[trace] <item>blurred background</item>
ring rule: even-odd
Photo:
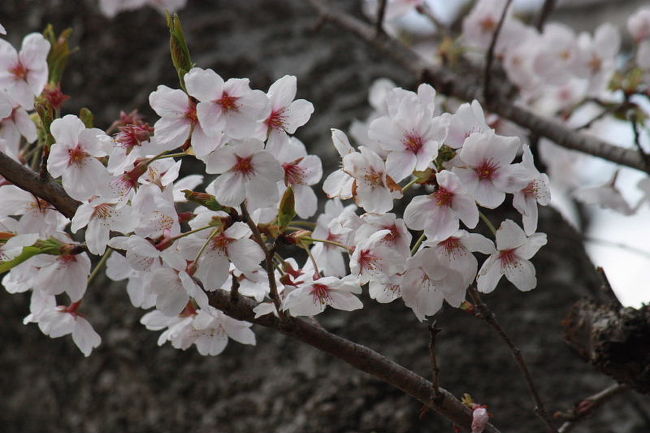
[[[34,325],[22,326],[22,318],[28,314],[29,296],[0,293],[0,397],[0,431],[5,432],[312,432],[451,432],[449,422],[431,413],[421,416],[419,403],[388,386],[302,344],[256,326],[257,347],[231,344],[221,356],[209,358],[156,345],[157,335],[145,330],[138,322],[143,313],[131,306],[123,286],[99,278],[86,296],[84,311],[103,338],[101,347],[89,358],[84,358],[68,338],[50,340]],[[353,119],[363,119],[368,114],[367,93],[372,81],[384,76],[409,89],[415,85],[414,78],[367,45],[331,26],[317,26],[318,18],[304,0],[190,0],[180,14],[196,64],[212,68],[225,77],[250,77],[252,87],[266,90],[273,81],[287,73],[298,76],[298,97],[312,101],[316,109],[309,123],[296,134],[312,153],[322,155],[326,174],[339,163],[330,143],[330,128],[347,129]],[[3,0],[0,4],[0,20],[15,46],[27,32],[40,31],[50,22],[58,30],[73,27],[73,44],[81,50],[72,58],[63,82],[63,92],[72,96],[63,111],[74,113],[87,106],[95,113],[97,127],[106,128],[124,111],[137,109],[154,122],[147,95],[160,84],[176,87],[177,77],[169,59],[167,32],[162,14],[148,8],[123,13],[110,20],[99,12],[96,0]],[[506,283],[486,299],[524,352],[550,411],[570,409],[575,402],[609,385],[612,381],[593,370],[564,344],[561,323],[574,301],[598,293],[602,284],[584,247],[581,234],[566,220],[574,217],[570,205],[561,213],[550,207],[543,209],[539,230],[549,234],[549,243],[535,259],[539,281],[538,289],[524,295]],[[488,403],[493,419],[504,431],[542,431],[541,423],[531,414],[529,396],[509,352],[483,323],[458,310],[446,309],[438,317],[441,384],[458,396],[468,391],[476,401]],[[383,306],[364,298],[365,309],[356,314],[325,313],[321,322],[329,329],[373,348],[428,378],[430,374],[427,327],[399,302]],[[650,431],[650,404],[633,393],[617,398],[574,431],[644,433]],[[606,20],[623,27],[627,16],[647,1],[561,1],[550,19],[567,23],[577,30],[591,30]],[[637,232],[632,241],[613,228],[632,230],[649,226],[647,213],[639,219],[616,220],[594,213],[586,227],[600,236],[646,248],[648,237]],[[614,263],[623,262],[622,272],[637,285],[636,291],[647,294],[649,285],[631,270],[632,260],[621,248],[589,246],[594,263],[604,265],[616,288],[628,284],[614,276]],[[466,1],[430,1],[441,19],[451,19]],[[361,7],[358,1],[340,0],[331,2],[361,17]],[[523,13],[531,13],[541,1],[516,1]],[[646,298],[621,295],[630,305]],[[610,131],[617,144],[625,137]],[[648,269],[645,257],[641,269]]]

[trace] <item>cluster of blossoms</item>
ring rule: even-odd
[[[646,100],[650,83],[650,8],[644,7],[628,18],[627,29],[634,42],[635,55],[627,56],[620,52],[622,36],[614,25],[607,23],[600,25],[592,34],[585,32],[576,35],[573,29],[563,24],[547,23],[541,31],[521,20],[510,7],[507,12],[494,49],[494,56],[499,60],[508,79],[519,91],[517,103],[545,116],[554,116],[571,127],[600,135],[597,120],[630,117],[630,112],[642,130],[649,116]],[[616,185],[617,174],[603,184],[584,187],[593,179],[577,177],[592,162],[589,156],[562,148],[543,138],[539,143],[540,153],[556,186],[580,202],[597,205],[628,215],[635,213],[649,198],[648,193],[650,181],[647,177],[639,180],[638,187],[643,195],[635,205],[630,205]],[[463,19],[462,32],[451,51],[456,50],[472,62],[482,65],[507,4],[508,0],[479,0]],[[386,5],[385,19],[389,26],[415,11],[423,15],[434,14],[426,0],[389,0]],[[527,132],[499,118],[498,132],[520,136],[525,141]],[[365,0],[366,12],[371,19],[376,19],[378,1]],[[413,47],[427,58],[431,55],[432,47],[421,42]],[[451,50],[444,40],[439,48],[440,53]],[[597,114],[589,115],[594,121],[585,121],[585,115],[592,112]]]
[[[477,101],[461,105],[454,113],[443,113],[434,88],[422,84],[415,93],[381,81],[371,89],[370,99],[375,111],[366,122],[356,122],[351,131],[359,146],[353,146],[344,132],[332,129],[332,141],[341,158],[341,167],[326,178],[322,187],[330,199],[314,224],[306,220],[317,215],[317,196],[312,188],[322,179],[322,163],[293,134],[310,119],[314,109],[310,101],[295,99],[298,85],[294,76],[283,76],[264,91],[251,89],[248,79],[224,79],[213,70],[194,67],[181,75],[182,89],[161,85],[149,95],[149,104],[159,117],[152,127],[136,113],[124,114],[107,132],[93,127],[84,116],[67,115],[53,119],[47,131],[41,121],[38,146],[52,141],[41,165],[69,196],[81,202],[70,220],[44,201],[4,180],[0,189],[0,272],[8,271],[1,283],[10,293],[31,292],[30,314],[25,318],[53,338],[69,334],[86,356],[102,341],[80,311],[89,283],[105,265],[108,278],[126,282],[128,297],[135,307],[149,309],[140,322],[149,329],[162,331],[159,341],[184,350],[194,344],[201,355],[216,355],[225,349],[229,338],[245,344],[256,344],[249,323],[230,318],[210,304],[209,293],[224,289],[256,300],[256,315],[315,316],[329,307],[348,311],[362,309],[362,289],[367,286],[370,297],[383,304],[401,298],[421,321],[440,310],[444,302],[460,308],[471,285],[484,294],[493,291],[503,275],[523,292],[536,287],[535,269],[530,260],[546,241],[546,234],[536,233],[538,205],[549,203],[548,178],[536,170],[530,149],[517,138],[498,135],[488,124]],[[47,82],[47,41],[30,34],[20,55],[4,44],[9,61],[0,62],[13,74],[5,87],[6,98],[24,98],[16,111],[24,113]],[[479,208],[494,209],[503,205],[508,194],[523,223],[506,220],[496,229]],[[216,175],[201,192],[193,191],[205,180],[202,175],[179,176],[182,158],[201,160],[207,174]],[[3,147],[4,152],[25,164],[30,138]],[[473,232],[482,217],[495,239]],[[288,252],[307,252],[307,258],[284,257]],[[402,217],[392,212],[397,201],[404,209]],[[90,255],[102,256],[93,270]],[[476,253],[486,257],[480,268]],[[33,75],[40,87],[29,87]],[[37,40],[41,50],[29,51]],[[2,133],[14,126],[3,123]]]

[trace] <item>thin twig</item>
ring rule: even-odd
[[[469,288],[469,292],[480,313],[482,319],[492,327],[506,344],[509,347],[527,385],[532,399],[535,405],[534,411],[544,423],[550,433],[557,433],[557,429],[553,425],[552,420],[547,411],[532,378],[522,354],[521,351],[501,326],[497,320],[494,314],[482,300],[476,288],[473,286]]]
[[[535,26],[538,31],[542,32],[546,21],[553,10],[556,4],[556,0],[545,0],[543,5],[537,18]]]
[[[239,280],[235,275],[233,272],[232,277],[232,282],[231,286],[230,295],[231,302],[235,303],[238,302],[239,298],[239,289],[240,285]]]
[[[650,171],[650,154],[646,153],[641,145],[640,138],[640,132],[638,126],[638,120],[637,116],[636,111],[632,111],[629,117],[630,117],[631,124],[634,137],[634,143],[645,165],[646,171]]]
[[[383,33],[383,25],[385,17],[387,2],[387,0],[380,0],[379,3],[377,15],[376,26],[376,33],[379,34]]]
[[[270,295],[273,302],[279,315],[284,318],[282,308],[281,302],[277,288],[277,285],[274,272],[273,259],[277,245],[274,243],[271,249],[268,248],[259,229],[252,219],[248,211],[245,203],[241,203],[241,207],[242,215],[245,221],[253,233],[253,238],[263,250],[265,257],[265,267],[270,289]]]
[[[512,1],[513,0],[507,0],[502,12],[498,23],[491,40],[486,56],[484,75],[483,97],[487,101],[490,99],[491,85],[492,67],[494,59],[494,53],[498,39]]]
[[[559,428],[558,433],[567,433],[574,429],[578,423],[592,413],[593,411],[601,406],[615,396],[629,389],[626,385],[616,383],[601,391],[593,395],[588,397],[576,404],[573,409],[564,414],[560,413],[558,416],[569,419]]]
[[[449,31],[447,25],[439,20],[436,16],[431,8],[428,3],[424,2],[416,7],[416,11],[428,19],[436,28],[436,30],[444,35],[448,35]]]
[[[486,102],[482,97],[482,88],[476,77],[481,77],[481,72],[469,65],[460,73],[442,65],[436,65],[424,58],[400,41],[383,34],[377,36],[375,28],[345,12],[339,11],[323,0],[308,0],[317,11],[321,19],[333,24],[371,44],[391,57],[406,70],[422,81],[433,85],[439,93],[469,101],[476,99],[483,104],[485,108],[563,147],[585,153],[636,169],[649,172],[636,150],[613,145],[597,137],[578,132],[557,120],[538,115],[524,107],[513,102],[510,85],[505,82],[494,82],[490,100]]]
[[[436,326],[436,322],[435,321],[429,325],[430,339],[429,348],[430,352],[432,373],[432,401],[439,406],[444,398],[444,394],[441,393],[439,380],[440,370],[437,362],[436,349],[436,338],[441,329]]]

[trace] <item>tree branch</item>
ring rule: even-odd
[[[502,28],[512,1],[513,0],[507,0],[506,4],[505,4],[498,23],[493,35],[487,52],[484,73],[483,96],[486,101],[490,99],[491,82],[492,72],[492,66],[493,64],[496,45]]]
[[[77,208],[81,203],[69,197],[60,185],[49,179],[42,180],[37,173],[15,161],[1,151],[0,154],[0,175],[4,177],[18,187],[29,192],[53,205],[56,209],[68,218],[73,218]]]
[[[256,319],[252,310],[254,306],[253,301],[242,296],[236,304],[231,302],[229,293],[222,291],[209,292],[211,304],[231,317],[275,329],[346,362],[354,367],[379,379],[393,386],[410,395],[448,419],[469,432],[472,420],[471,410],[464,405],[454,396],[443,388],[439,388],[442,398],[439,403],[432,401],[432,383],[411,371],[367,347],[353,342],[332,333],[305,320],[289,317],[285,320],[281,320],[270,314]],[[498,429],[490,424],[484,430],[488,433],[499,433]]]
[[[645,164],[636,150],[613,145],[596,137],[577,132],[556,120],[540,116],[523,107],[512,103],[511,87],[505,82],[496,83],[490,99],[487,103],[482,96],[482,87],[476,78],[482,75],[471,66],[468,71],[453,71],[447,67],[433,65],[401,42],[384,34],[378,36],[373,27],[345,12],[337,11],[322,0],[309,0],[310,4],[317,10],[323,20],[330,22],[366,41],[387,54],[421,81],[432,84],[439,93],[470,101],[476,98],[489,110],[521,126],[542,137],[547,138],[563,147],[585,153],[646,172]]]
[[[551,418],[548,413],[537,389],[533,381],[524,358],[519,347],[515,344],[496,319],[494,314],[482,300],[479,293],[475,287],[470,287],[468,291],[477,307],[482,319],[493,328],[509,348],[522,374],[527,385],[532,399],[535,406],[534,410],[545,425],[550,433],[557,433],[557,429],[553,425]]]
[[[554,9],[556,4],[556,0],[545,0],[535,25],[537,30],[542,33],[544,25],[548,17]]]
[[[558,433],[567,433],[574,429],[578,422],[590,415],[593,411],[601,406],[615,396],[629,389],[626,385],[616,383],[601,391],[593,395],[588,397],[576,404],[574,408],[567,414],[561,414],[569,419],[562,425],[558,431]]]

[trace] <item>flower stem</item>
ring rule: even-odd
[[[414,255],[418,250],[421,245],[426,238],[426,236],[424,232],[423,232],[417,240],[416,242],[411,249],[411,255]]]
[[[111,255],[113,251],[112,247],[107,247],[107,248],[104,254],[96,265],[95,267],[89,276],[87,281],[87,285],[91,285],[90,284],[98,274],[101,269],[106,263],[108,259]]]
[[[496,236],[497,231],[495,227],[489,219],[484,213],[479,211],[479,215],[481,219],[485,224],[494,236]]]
[[[307,237],[303,239],[314,242],[320,242],[340,247],[344,249],[349,250],[349,247],[341,243],[329,240],[322,239],[318,239]]]

